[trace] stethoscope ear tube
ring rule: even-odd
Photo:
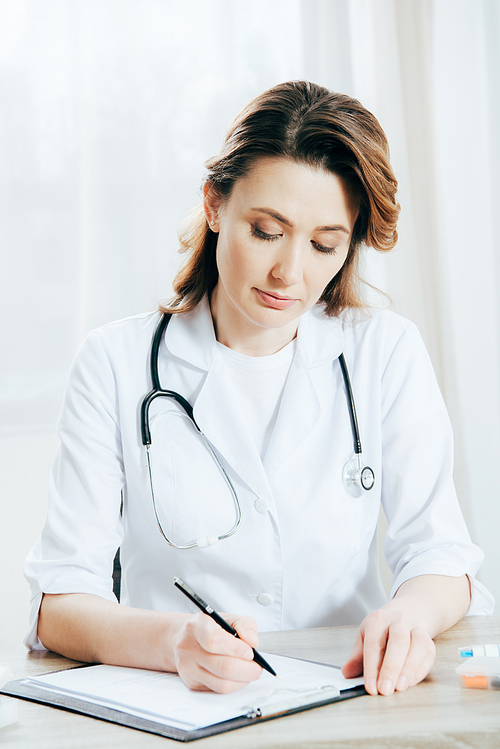
[[[163,314],[157,326],[153,339],[150,360],[150,369],[152,385],[152,390],[150,394],[156,391],[161,391],[158,368],[158,357],[161,340],[164,332],[170,321],[171,315],[169,314]]]
[[[147,446],[151,445],[151,435],[149,425],[149,409],[153,400],[158,397],[168,397],[173,399],[182,407],[189,417],[198,431],[201,431],[194,417],[193,409],[189,402],[177,392],[169,390],[163,390],[160,384],[158,366],[158,359],[160,343],[164,332],[171,318],[171,314],[163,314],[156,328],[152,344],[150,363],[150,369],[153,388],[144,398],[141,407],[141,432],[143,445]]]

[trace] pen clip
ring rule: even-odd
[[[177,577],[173,578],[174,585],[178,588],[200,608],[204,610],[208,614],[214,613],[214,609],[208,604],[187,584],[181,579]]]

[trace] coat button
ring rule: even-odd
[[[269,504],[267,500],[262,498],[257,498],[254,503],[254,506],[257,511],[258,512],[262,514],[268,512],[269,508]]]
[[[271,595],[264,593],[262,593],[257,596],[257,600],[261,605],[266,606],[270,605],[273,603],[273,599]]]

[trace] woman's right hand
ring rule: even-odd
[[[253,648],[258,647],[258,640],[256,622],[252,618],[223,615],[230,625],[238,632],[239,639],[224,630],[203,612],[177,621],[177,633],[171,633],[172,638],[170,642],[175,667],[185,684],[192,690],[225,693],[236,691],[250,682],[258,679],[262,673],[262,669],[253,659]]]
[[[252,647],[258,647],[257,626],[253,618],[223,615],[238,633],[239,639],[225,631],[207,615],[137,609],[90,594],[44,594],[38,624],[38,636],[45,647],[74,660],[178,673],[189,688],[196,690],[210,690],[222,693],[233,692],[261,676],[262,669],[253,659]]]

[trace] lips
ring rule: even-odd
[[[294,303],[298,301],[296,298],[287,297],[279,295],[274,293],[270,293],[259,289],[256,289],[258,295],[261,300],[268,306],[273,308],[282,310],[291,307]]]

